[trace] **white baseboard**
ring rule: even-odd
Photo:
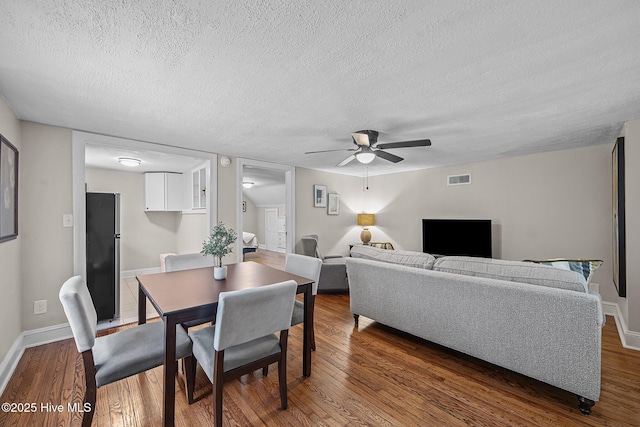
[[[624,348],[640,351],[640,333],[632,331],[629,331],[628,326],[621,312],[618,304],[604,301],[602,302],[604,314],[614,316],[621,341]]]
[[[0,365],[0,394],[2,394],[6,386],[23,354],[25,349],[58,341],[73,337],[68,323],[23,332],[17,337],[4,359]]]

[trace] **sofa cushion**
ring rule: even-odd
[[[426,269],[432,269],[435,259],[431,254],[411,251],[393,250],[387,250],[366,245],[354,245],[351,250],[351,256],[355,258],[360,258],[396,264],[412,267]]]
[[[474,257],[448,256],[437,259],[434,264],[433,269],[438,271],[489,278],[531,284],[588,293],[587,283],[583,275],[574,271],[558,269],[550,266],[535,263],[503,260]]]

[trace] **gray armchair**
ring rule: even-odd
[[[306,235],[301,238],[303,254],[312,257],[320,258],[323,262],[318,283],[318,293],[347,293],[349,289],[346,270],[345,258],[339,255],[335,255],[323,256],[318,247],[318,235]]]

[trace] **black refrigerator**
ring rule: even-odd
[[[86,255],[87,285],[97,312],[98,320],[111,320],[119,316],[120,286],[120,220],[119,216],[120,210],[120,194],[114,193],[86,193]]]

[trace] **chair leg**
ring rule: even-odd
[[[82,427],[90,427],[95,412],[97,389],[95,377],[95,367],[92,352],[90,349],[82,353],[85,375],[85,393],[83,411]],[[86,409],[90,409],[87,412]]]
[[[266,377],[268,375],[268,371],[269,369],[268,365],[266,366],[264,366],[262,370],[263,376],[264,377]]]
[[[213,396],[214,420],[214,427],[222,427],[222,403],[223,393],[224,371],[224,350],[218,351],[214,351],[214,367]]]
[[[288,404],[287,393],[287,381],[286,366],[287,350],[288,330],[283,330],[280,334],[280,343],[281,349],[280,358],[278,362],[279,389],[282,409],[287,409]]]
[[[195,385],[195,378],[197,362],[194,356],[192,355],[183,359],[183,368],[185,376],[186,388],[186,395],[188,404],[192,404],[194,401],[193,397],[194,393]]]

